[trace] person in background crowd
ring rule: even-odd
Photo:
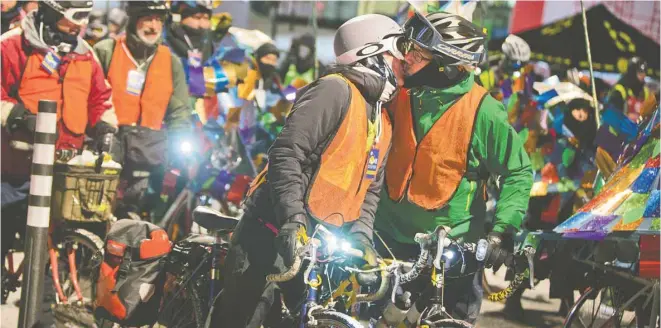
[[[266,282],[266,274],[285,271],[293,262],[300,237],[314,230],[314,225],[323,224],[331,229],[343,230],[351,240],[353,246],[366,252],[365,260],[372,265],[376,264],[372,238],[372,227],[390,141],[390,120],[385,111],[381,111],[381,104],[390,100],[401,80],[396,56],[395,40],[402,33],[399,25],[390,18],[380,15],[362,15],[347,21],[336,32],[334,46],[339,66],[330,71],[329,75],[315,81],[302,90],[281,133],[269,151],[269,165],[255,180],[244,202],[245,213],[234,233],[224,269],[225,287],[214,308],[218,311],[210,314],[212,327],[260,327],[270,310],[280,313],[276,284]],[[289,284],[280,286],[288,306],[300,301],[301,282],[294,280]],[[337,187],[335,175],[347,173],[347,188]],[[360,51],[373,46],[373,42],[381,44],[381,49],[365,55]],[[377,163],[365,166],[369,158],[375,159]]]
[[[89,21],[88,24],[90,24],[98,21],[102,23],[105,23],[106,21],[106,17],[105,12],[97,9],[94,9],[90,14],[88,20]]]
[[[230,27],[231,28],[233,20],[232,15],[228,12],[222,12],[213,15],[212,19],[213,29],[213,35],[214,49],[218,49],[220,46],[222,41],[229,32]]]
[[[38,9],[38,1],[25,1],[7,0],[0,2],[0,7],[2,14],[0,21],[1,21],[1,32],[3,34],[13,28],[18,26],[21,19],[23,19],[29,12]]]
[[[125,26],[128,19],[126,13],[123,9],[119,8],[112,8],[109,12],[107,18],[109,37],[113,38],[124,33]]]
[[[646,72],[648,67],[647,63],[639,57],[634,57],[629,60],[627,71],[613,87],[608,97],[607,104],[607,109],[619,111],[627,117],[633,122],[637,123],[651,114],[654,108],[645,102],[655,103],[655,95],[651,93],[645,85]],[[641,115],[645,117],[640,118]]]
[[[388,247],[392,249],[396,258],[413,259],[420,253],[413,236],[420,231],[432,231],[439,225],[452,226],[451,236],[467,242],[474,242],[486,235],[489,244],[484,266],[495,271],[503,264],[508,241],[520,227],[528,202],[532,179],[529,159],[517,134],[509,124],[502,104],[488,94],[486,89],[476,84],[471,67],[479,63],[484,52],[485,35],[478,26],[458,15],[436,12],[424,17],[418,12],[404,24],[405,36],[409,37],[404,63],[405,86],[388,107],[394,122],[392,150],[385,171],[385,183],[376,215],[375,226]],[[452,317],[473,323],[477,320],[482,300],[482,265],[473,259],[466,262],[465,274],[457,272],[448,273],[444,307]],[[490,176],[498,176],[500,189],[493,227],[485,232],[485,183]],[[470,55],[460,59],[455,57],[458,52]],[[454,51],[440,51],[442,45]]]
[[[168,47],[162,45],[162,33],[169,9],[164,1],[155,0],[151,1],[130,1],[127,6],[129,19],[125,35],[99,42],[94,49],[109,82],[114,91],[113,99],[120,127],[119,139],[123,140],[127,134],[139,126],[143,130],[149,130],[143,136],[159,142],[161,146],[150,142],[149,147],[161,147],[165,151],[166,141],[162,133],[150,131],[161,131],[164,122],[167,127],[167,133],[170,139],[175,140],[177,136],[185,134],[191,128],[190,109],[188,99],[188,88],[186,84],[184,71],[181,63]],[[122,160],[125,165],[122,178],[123,195],[122,208],[118,209],[120,215],[126,216],[128,212],[141,213],[144,193],[147,189],[149,176],[160,165],[153,163],[135,163],[125,154]]]
[[[212,6],[211,1],[174,1],[171,6],[173,21],[167,28],[165,42],[181,60],[187,73],[190,95],[196,97],[202,96],[204,92],[203,80],[201,75],[191,74],[191,67],[196,71],[203,66],[211,57],[213,53],[213,44],[211,36],[211,25],[210,20],[212,12]]]
[[[637,136],[638,130],[637,124],[652,113],[656,106],[656,97],[645,86],[645,79],[648,66],[646,62],[639,57],[634,57],[629,60],[627,70],[611,90],[607,97],[605,108],[601,115],[603,123],[600,127],[598,132],[597,143],[599,147],[597,151],[597,162],[604,175],[608,176],[612,171],[625,143],[632,141]]]
[[[314,36],[312,34],[306,33],[297,38],[293,39],[289,52],[280,67],[280,77],[285,86],[291,85],[295,80],[300,79],[300,84],[309,84],[314,80],[315,74],[315,61],[317,64],[317,76],[324,76],[325,66],[316,59],[316,48]],[[302,85],[296,87],[300,88]]]
[[[93,46],[100,41],[108,38],[108,27],[100,20],[96,20],[89,23],[87,27],[85,32],[84,39],[90,46]]]
[[[514,93],[520,92],[525,89],[525,78],[524,73],[531,56],[531,51],[529,46],[525,40],[515,35],[509,35],[500,47],[503,55],[497,66],[493,67],[489,70],[482,72],[477,80],[477,82],[491,92],[496,88],[498,95],[497,99],[505,101]]]
[[[56,149],[82,149],[86,134],[95,139],[116,131],[117,119],[110,103],[111,91],[104,78],[103,70],[95,60],[90,48],[79,35],[81,30],[87,23],[87,18],[92,8],[92,1],[59,1],[47,0],[39,3],[38,10],[29,12],[20,22],[20,26],[3,35],[1,41],[1,90],[0,115],[2,127],[2,189],[2,262],[16,232],[25,230],[26,207],[13,207],[26,199],[29,188],[30,160],[30,144],[34,135],[39,99],[57,100],[57,126],[58,138],[55,145]],[[47,279],[45,283],[44,317],[40,319],[42,325],[47,328],[52,322],[49,305],[55,302],[52,282]]]
[[[211,25],[210,20],[213,8],[211,1],[197,0],[199,1],[174,1],[171,5],[172,22],[166,29],[164,42],[181,62],[186,74],[186,80],[189,90],[191,106],[197,114],[196,119],[202,125],[206,124],[207,118],[217,116],[217,99],[215,94],[209,94],[205,88],[204,67],[208,66],[213,54],[213,41],[211,35]]]

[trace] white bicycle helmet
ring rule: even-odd
[[[402,61],[403,57],[397,46],[402,34],[402,29],[396,22],[387,16],[375,14],[368,14],[359,16],[351,19],[338,28],[334,37],[334,50],[336,57],[336,62],[341,65],[350,65],[359,64],[370,70],[375,72],[394,89],[397,85],[397,81],[394,73],[381,54],[388,52]]]
[[[393,20],[387,16],[376,14],[368,14],[352,18],[340,26],[336,32],[334,38],[334,49],[337,64],[349,65],[364,59],[387,51],[391,52],[394,56],[403,59],[403,57],[397,49],[397,42],[403,31],[401,27]]]
[[[527,42],[518,36],[510,34],[505,40],[502,44],[501,49],[506,57],[512,61],[524,62],[528,62],[531,56],[531,52],[530,47]]]

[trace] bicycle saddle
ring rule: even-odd
[[[225,215],[208,207],[203,206],[199,206],[194,209],[193,214],[193,220],[201,226],[206,229],[212,231],[230,230],[234,229],[239,221],[237,218]]]

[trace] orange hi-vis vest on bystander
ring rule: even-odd
[[[120,126],[140,125],[155,130],[160,130],[162,125],[173,90],[172,63],[172,56],[170,51],[165,45],[159,45],[147,71],[142,91],[139,95],[128,93],[127,88],[128,78],[131,71],[137,70],[137,66],[129,53],[124,36],[117,38],[107,76],[113,90],[113,102]]]
[[[354,84],[339,74],[333,74],[323,78],[341,78],[351,87],[351,103],[339,127],[322,153],[318,170],[314,174],[307,188],[304,203],[309,216],[317,220],[339,227],[346,223],[352,222],[359,219],[366,194],[380,167],[384,165],[384,157],[390,144],[392,134],[390,118],[385,110],[381,113],[381,136],[375,136],[369,132],[370,126],[367,115],[366,101]],[[266,180],[267,167],[256,177],[250,190],[249,195]]]
[[[27,109],[35,115],[38,111],[38,104],[40,100],[52,100],[57,101],[57,111],[58,121],[61,119],[68,130],[75,134],[84,134],[88,121],[88,108],[87,103],[91,88],[92,74],[92,62],[88,60],[74,60],[67,63],[66,71],[63,78],[56,69],[52,74],[43,69],[41,65],[44,60],[44,54],[35,52],[28,57],[18,91],[18,95]]]
[[[481,103],[487,92],[483,87],[475,84],[472,89],[453,104],[435,123],[418,144],[416,137],[411,110],[410,96],[407,90],[401,90],[391,105],[390,111],[394,116],[393,142],[386,170],[386,181],[389,197],[399,203],[406,196],[410,202],[428,210],[437,210],[445,206],[455,193],[467,169],[468,152],[472,138],[474,122]]]

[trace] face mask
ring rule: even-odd
[[[261,63],[259,63],[259,69],[261,74],[264,79],[267,79],[271,77],[275,73],[276,69],[277,68],[273,65]]]
[[[438,64],[434,62],[431,62],[415,74],[404,78],[404,88],[412,88],[425,86],[435,88],[445,88],[454,84],[457,80],[465,75],[460,73],[458,69],[454,67],[444,67],[444,70],[440,72]]]
[[[193,47],[197,49],[201,49],[203,45],[206,41],[206,38],[208,31],[207,29],[199,28],[192,28],[186,25],[182,25],[182,29],[183,28],[191,43]]]

